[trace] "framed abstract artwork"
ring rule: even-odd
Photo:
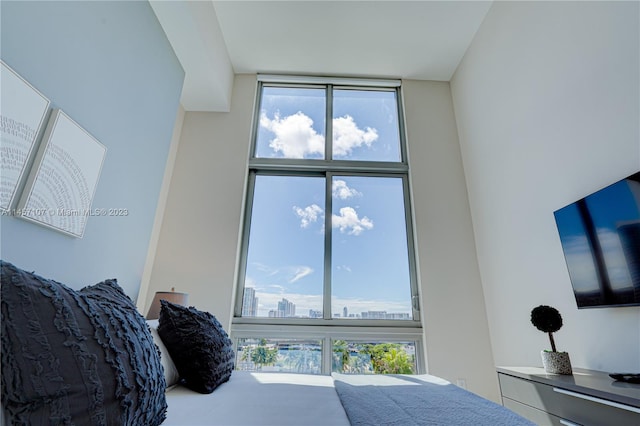
[[[1,66],[0,77],[0,211],[6,212],[13,208],[21,187],[38,140],[38,136],[49,111],[50,101],[4,62],[0,61]]]
[[[20,217],[55,229],[75,237],[82,238],[89,215],[95,215],[91,208],[92,203],[106,153],[106,147],[62,111],[56,108],[52,113],[32,167],[18,206]]]

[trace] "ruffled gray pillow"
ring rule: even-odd
[[[166,418],[165,382],[159,353],[144,319],[137,311],[135,306],[115,280],[108,280],[76,291],[62,284],[22,270],[9,263],[0,261],[1,283],[2,404],[8,415],[10,424],[144,425],[159,425]]]
[[[219,385],[229,380],[234,368],[235,355],[232,347],[232,343],[222,326],[212,314],[198,310],[193,307],[184,307],[162,300],[159,318],[158,332],[177,368],[184,385],[193,390],[205,394],[213,392]]]

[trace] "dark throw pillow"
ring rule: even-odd
[[[229,380],[234,367],[234,353],[231,340],[217,319],[210,313],[197,310],[193,307],[184,307],[162,300],[159,320],[158,333],[166,346],[176,366],[185,386],[200,393],[211,393],[221,384]]]
[[[8,415],[10,424],[46,425],[50,424],[103,425],[159,425],[166,417],[165,382],[159,353],[144,319],[137,311],[135,306],[115,280],[108,280],[76,291],[59,283],[22,270],[9,263],[0,261],[1,275],[1,330],[2,404]]]

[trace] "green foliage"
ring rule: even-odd
[[[366,345],[364,351],[370,355],[375,374],[413,374],[413,361],[405,351],[400,344],[388,343],[373,345]]]
[[[277,347],[268,347],[266,339],[261,339],[260,344],[254,347],[247,347],[243,353],[242,360],[246,361],[250,359],[253,362],[259,367],[266,365],[273,365],[277,361],[278,355],[278,351]]]
[[[283,366],[286,365],[288,371],[292,371],[300,373],[305,373],[310,371],[319,370],[321,359],[321,352],[318,350],[314,350],[304,344],[294,350],[287,350],[280,353]]]
[[[343,340],[338,340],[334,342],[333,351],[333,370],[345,373],[360,373],[373,372],[377,374],[414,374],[414,357],[408,355],[401,344],[393,343],[367,344],[358,344],[351,348],[347,342]],[[355,351],[355,355],[351,354]]]
[[[335,340],[333,347],[333,370],[340,370],[344,373],[349,372],[350,363],[351,357],[347,342],[343,340]]]

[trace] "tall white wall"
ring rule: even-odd
[[[470,212],[449,83],[443,82],[403,81],[403,87],[416,233],[422,309],[429,373],[445,378],[455,383],[460,379],[465,379],[469,390],[498,401],[498,387],[490,345],[488,326],[475,250]]]
[[[228,331],[232,310],[235,266],[249,147],[251,123],[256,86],[256,76],[239,75],[235,77],[230,112],[186,112],[182,126],[182,131],[173,171],[153,266],[144,305],[139,302],[146,313],[156,291],[167,291],[174,287],[176,291],[189,293],[189,304],[213,314]]]
[[[494,357],[497,365],[541,365],[539,351],[549,347],[548,338],[529,322],[531,308],[541,304],[553,305],[562,313],[565,325],[556,335],[557,349],[569,351],[574,366],[609,371],[640,371],[640,307],[577,310],[553,216],[555,210],[640,169],[639,2],[495,2],[452,79],[451,85],[473,221],[478,258],[485,297]]]

